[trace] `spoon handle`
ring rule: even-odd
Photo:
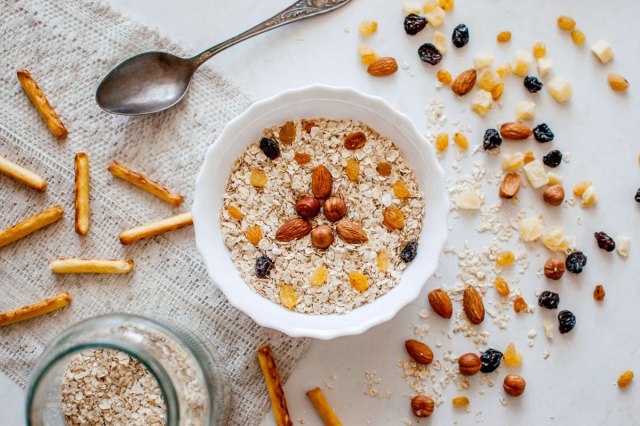
[[[218,53],[238,43],[257,35],[288,24],[294,22],[332,11],[350,2],[352,0],[299,0],[279,13],[246,31],[215,46],[214,46],[191,58],[192,63],[196,68]]]

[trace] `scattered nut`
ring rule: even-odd
[[[545,277],[553,280],[557,280],[561,279],[566,269],[564,260],[559,258],[551,258],[547,260],[544,266],[544,273]]]
[[[309,219],[314,218],[318,213],[320,209],[320,203],[313,197],[309,196],[305,196],[298,200],[295,206],[296,211],[303,217]]]
[[[458,75],[451,85],[451,90],[459,96],[463,96],[471,91],[475,85],[477,76],[477,71],[474,69],[470,69],[465,71]]]
[[[463,296],[463,307],[466,315],[470,322],[474,324],[480,324],[484,320],[485,312],[484,306],[481,295],[477,291],[473,286],[469,285],[465,290]]]
[[[441,289],[435,289],[428,293],[428,300],[434,312],[443,318],[448,319],[452,317],[453,308],[451,300],[449,296],[446,292]]]
[[[546,203],[555,206],[561,205],[564,200],[565,194],[562,185],[552,185],[545,190],[543,194],[543,198]]]
[[[394,74],[398,70],[398,66],[396,60],[391,57],[383,57],[379,58],[369,65],[367,71],[371,76],[378,77],[383,77],[388,76]]]
[[[355,244],[361,244],[367,241],[368,239],[366,234],[359,225],[351,221],[346,219],[342,219],[336,226],[336,231],[339,237],[344,241],[348,243]]]
[[[431,416],[433,412],[435,407],[435,403],[430,397],[422,395],[418,395],[413,397],[411,401],[411,406],[413,414],[417,417],[427,417]]]
[[[424,343],[414,339],[410,339],[405,342],[405,347],[409,355],[418,363],[426,365],[430,364],[433,360],[433,353],[429,346]]]
[[[284,242],[289,242],[293,240],[302,238],[308,234],[311,230],[311,224],[304,219],[300,218],[296,218],[286,221],[277,231],[275,237],[277,241]]]
[[[313,195],[317,198],[323,198],[327,197],[331,194],[332,190],[333,177],[329,171],[325,166],[321,165],[315,168],[312,173],[311,186]]]
[[[509,375],[504,378],[503,388],[506,393],[511,396],[517,397],[523,394],[525,390],[526,384],[525,380],[521,376],[517,375]]]
[[[326,218],[331,222],[335,222],[341,219],[346,215],[347,211],[346,205],[343,199],[337,196],[333,196],[326,199],[323,205],[323,211]]]
[[[509,122],[501,125],[500,129],[500,134],[504,139],[513,140],[524,140],[532,136],[533,130],[528,126],[522,123],[518,122]]]
[[[500,198],[509,199],[513,198],[518,192],[520,188],[521,182],[521,178],[519,174],[514,172],[506,174],[501,185],[499,189],[499,194]]]
[[[461,374],[466,376],[470,376],[474,375],[480,371],[482,364],[480,357],[476,354],[472,353],[468,353],[461,355],[458,359],[459,370]]]
[[[315,247],[319,249],[325,249],[329,247],[334,241],[334,237],[332,229],[327,225],[319,225],[312,230],[310,235],[312,244]]]

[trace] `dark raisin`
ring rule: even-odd
[[[437,65],[442,59],[442,55],[439,51],[433,44],[429,43],[424,43],[418,50],[418,54],[420,58],[423,62],[429,63],[431,65]]]
[[[559,330],[562,335],[569,332],[575,327],[576,323],[576,319],[575,315],[571,312],[567,310],[559,311],[558,317],[559,323]]]
[[[554,137],[554,133],[552,131],[546,123],[542,123],[537,126],[533,129],[533,133],[535,138],[537,142],[544,143],[553,141]]]
[[[530,93],[535,93],[541,90],[543,86],[543,84],[537,77],[531,76],[526,76],[524,79],[524,85]]]
[[[270,138],[264,138],[260,139],[260,148],[268,158],[272,159],[272,160],[280,156],[280,150],[279,146],[277,142]]]
[[[452,41],[454,45],[458,48],[464,47],[469,41],[470,36],[468,27],[464,24],[460,24],[454,28],[452,36]]]
[[[639,188],[636,193],[635,197],[635,201],[639,203],[640,203],[640,188]]]
[[[272,270],[275,265],[273,261],[267,256],[263,255],[256,260],[255,265],[255,273],[258,278],[264,278],[269,275],[270,271]]]
[[[503,357],[503,353],[497,350],[490,348],[481,354],[480,358],[482,363],[480,371],[484,373],[490,373],[494,371],[498,368]]]
[[[405,262],[408,263],[414,260],[417,255],[418,242],[414,241],[412,241],[407,244],[403,249],[400,254],[400,258]]]
[[[587,258],[581,251],[577,251],[568,255],[565,263],[567,270],[573,273],[577,274],[581,273],[587,262]]]
[[[404,28],[406,33],[410,35],[415,35],[419,32],[425,28],[428,22],[426,18],[420,16],[415,14],[410,14],[405,17],[404,24]]]
[[[483,142],[483,150],[490,150],[494,149],[498,147],[502,144],[502,138],[498,130],[494,129],[487,129],[484,135]]]
[[[553,168],[559,166],[562,160],[563,155],[561,151],[557,150],[552,150],[547,154],[543,157],[543,161],[546,166]]]
[[[611,252],[615,250],[615,241],[609,236],[603,232],[597,232],[593,234],[600,248],[608,252]]]
[[[559,304],[560,299],[558,294],[550,291],[543,291],[540,295],[538,301],[538,305],[545,308],[550,309],[557,309]]]

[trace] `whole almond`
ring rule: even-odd
[[[463,72],[459,75],[456,78],[451,84],[451,88],[454,93],[460,96],[463,96],[468,93],[472,90],[476,82],[477,72],[475,69],[470,69]]]
[[[517,397],[523,394],[525,390],[526,384],[525,379],[518,375],[507,375],[504,380],[503,384],[503,388],[506,393],[511,396]]]
[[[510,172],[505,176],[501,185],[499,189],[499,194],[500,198],[509,199],[513,198],[518,192],[520,188],[521,182],[521,178],[519,174],[514,172]]]
[[[468,353],[461,355],[458,359],[459,370],[461,374],[466,376],[470,376],[474,375],[480,371],[482,364],[480,357],[476,354],[472,353]]]
[[[435,406],[433,399],[425,395],[417,395],[412,398],[411,403],[411,407],[413,414],[417,417],[427,417],[431,416],[434,410]]]
[[[388,76],[394,74],[398,70],[398,66],[396,60],[391,57],[383,57],[376,60],[369,65],[367,72],[371,75],[377,77],[383,77]]]
[[[276,233],[275,237],[277,241],[283,242],[287,242],[304,237],[311,231],[311,224],[304,219],[300,218],[296,218],[294,219],[290,219],[280,226]]]
[[[533,133],[532,129],[526,125],[522,123],[518,122],[510,122],[502,124],[499,130],[501,135],[504,139],[513,140],[523,140],[529,138]]]
[[[332,190],[332,186],[333,180],[332,176],[328,169],[325,166],[321,165],[315,168],[312,173],[312,179],[311,183],[312,191],[313,195],[317,198],[323,198],[327,197],[331,194]]]
[[[414,339],[410,339],[405,342],[405,347],[409,355],[418,363],[428,365],[433,361],[433,353],[429,346],[424,343]]]
[[[449,319],[452,317],[453,308],[451,300],[449,296],[446,292],[441,289],[436,289],[429,292],[428,296],[428,300],[431,306],[435,313],[444,318]]]
[[[463,307],[466,315],[470,322],[477,325],[481,323],[484,319],[485,311],[483,301],[481,296],[474,287],[468,285],[464,292],[463,297]]]
[[[339,237],[344,241],[348,243],[355,244],[361,244],[367,241],[368,239],[366,234],[358,224],[347,219],[342,219],[336,226],[336,231]]]

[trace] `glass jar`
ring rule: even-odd
[[[126,314],[110,314],[89,319],[74,325],[48,345],[34,367],[27,392],[27,425],[66,426],[62,403],[62,386],[70,361],[79,353],[99,349],[115,350],[128,354],[146,368],[155,379],[164,400],[165,412],[165,425],[170,426],[212,426],[225,424],[230,396],[227,375],[210,350],[192,333],[181,327],[169,326],[147,318]]]

